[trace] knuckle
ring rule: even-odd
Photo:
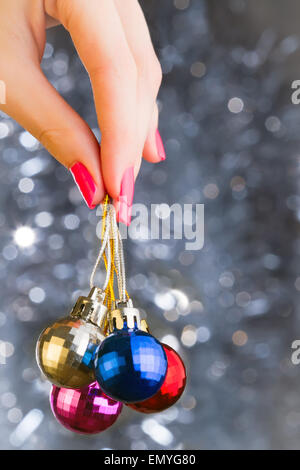
[[[56,14],[52,16],[58,16],[62,24],[63,24],[67,31],[70,31],[72,22],[74,17],[77,12],[78,8],[77,7],[77,2],[72,2],[69,0],[52,0],[52,9],[56,12],[54,13]]]
[[[42,129],[37,137],[38,139],[44,147],[51,151],[52,150],[55,145],[56,147],[58,143],[63,141],[67,138],[66,137],[67,130],[65,129],[45,128],[47,129]]]
[[[162,80],[162,71],[160,63],[155,55],[149,60],[141,60],[139,63],[139,74],[140,78],[144,81],[148,89],[150,89],[151,93],[156,96],[160,87]]]
[[[133,85],[135,85],[137,81],[138,73],[136,65],[134,61],[131,57],[124,54],[119,54],[116,56],[111,55],[101,59],[97,64],[92,65],[89,69],[89,74],[92,80],[96,80],[106,78],[110,81],[115,82],[115,81],[119,82],[123,81],[129,82]]]
[[[153,68],[153,76],[154,84],[158,91],[162,82],[162,77],[163,77],[161,65],[158,59],[156,58],[154,59]]]

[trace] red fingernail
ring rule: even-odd
[[[156,133],[156,142],[158,154],[161,160],[162,161],[164,161],[166,159],[166,155],[162,139],[160,134],[157,128]]]
[[[125,172],[121,184],[120,195],[118,201],[118,205],[117,218],[118,222],[121,222],[129,226],[131,221],[132,207],[134,192],[134,168],[130,166]]]
[[[70,171],[81,193],[83,198],[90,209],[95,209],[96,205],[92,203],[96,192],[96,186],[94,181],[91,175],[85,166],[77,161],[70,169]]]

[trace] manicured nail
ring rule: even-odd
[[[96,205],[92,203],[96,192],[96,186],[93,179],[91,175],[85,166],[77,161],[70,169],[70,171],[81,193],[83,198],[90,209],[95,209]]]
[[[161,160],[162,161],[164,161],[166,159],[166,155],[162,139],[160,134],[157,128],[156,133],[156,142],[158,154]]]
[[[134,168],[130,166],[125,172],[122,179],[120,191],[120,195],[118,200],[117,220],[129,226],[131,221],[132,207],[134,192]]]

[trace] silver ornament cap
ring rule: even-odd
[[[95,377],[93,369],[93,361],[96,351],[104,338],[104,334],[103,330],[107,309],[103,302],[105,294],[100,288],[93,287],[87,297],[83,296],[79,297],[69,316],[59,319],[47,328],[43,330],[38,340],[36,348],[36,354],[37,362],[43,374],[54,384],[61,387],[72,388],[81,388],[95,381]]]
[[[108,332],[111,333],[116,330],[122,330],[126,324],[127,329],[139,329],[146,332],[150,332],[146,320],[146,315],[138,309],[134,307],[131,298],[126,301],[115,301],[115,308],[107,313],[107,324]]]

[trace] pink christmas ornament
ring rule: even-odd
[[[81,389],[61,388],[53,385],[50,395],[50,402],[52,411],[57,420],[66,428],[74,432],[85,434],[95,434],[105,430],[113,424],[117,419],[122,409],[122,403],[116,401],[108,397],[100,388],[97,382],[93,383]]]

